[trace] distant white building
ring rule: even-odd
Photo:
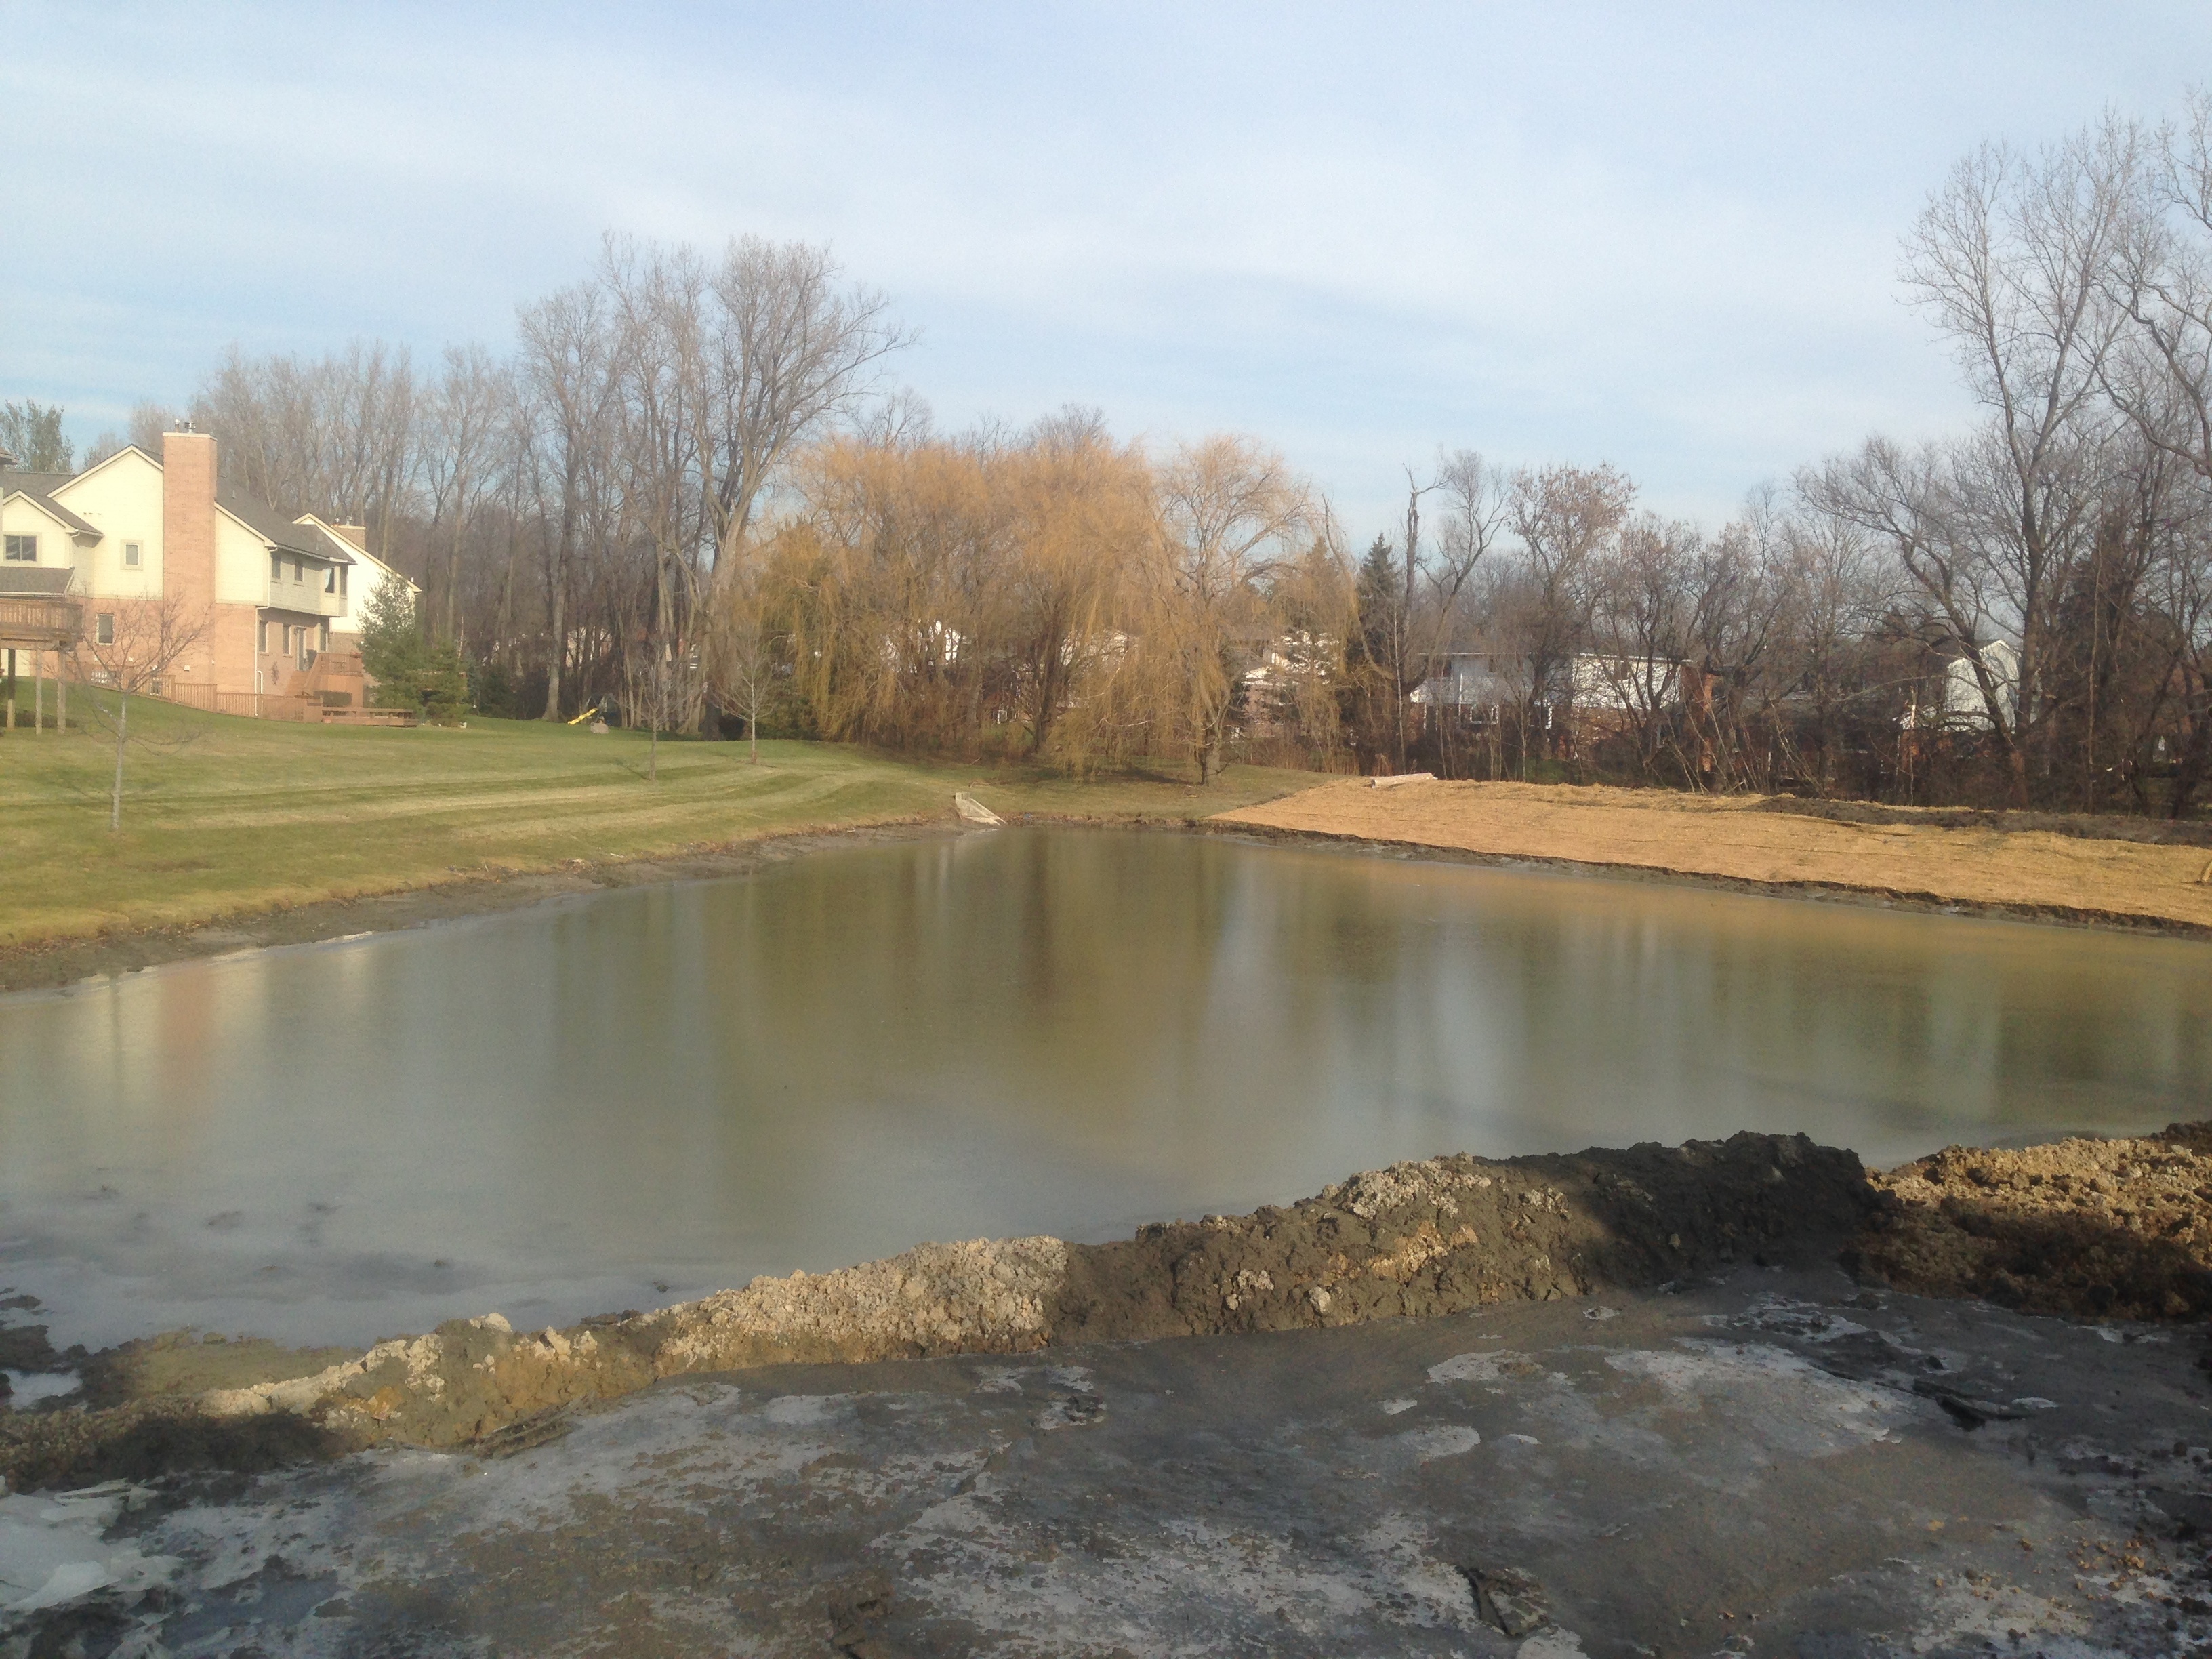
[[[1984,670],[1994,682],[2007,726],[2011,726],[2017,720],[2019,690],[2019,653],[2004,641],[1998,639],[1969,651],[1947,664],[1942,724],[1954,729],[1988,731],[1994,727],[1973,659],[1978,657]]]

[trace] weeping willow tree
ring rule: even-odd
[[[716,673],[726,705],[758,708],[768,674],[781,674],[823,736],[903,749],[1037,759],[1082,772],[1144,754],[1184,753],[1211,782],[1239,729],[1296,732],[1304,754],[1324,764],[1337,744],[1335,697],[1352,599],[1343,560],[1316,534],[1308,494],[1278,456],[1233,438],[1176,450],[1161,462],[1111,439],[1096,417],[1073,410],[1014,439],[851,436],[815,446],[794,471],[788,509],[732,572],[720,601]]]
[[[1317,518],[1308,491],[1278,454],[1243,438],[1222,436],[1177,448],[1155,472],[1152,492],[1155,533],[1139,580],[1138,640],[1127,690],[1150,717],[1156,747],[1185,749],[1194,761],[1201,786],[1213,782],[1224,763],[1233,722],[1255,685],[1271,685],[1279,670],[1289,598]]]

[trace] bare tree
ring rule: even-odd
[[[520,343],[520,372],[537,416],[533,427],[547,453],[542,473],[555,500],[551,514],[557,527],[544,545],[550,634],[547,660],[548,695],[543,718],[557,722],[562,716],[562,674],[569,644],[566,605],[570,573],[581,535],[596,507],[606,466],[607,442],[620,390],[619,361],[605,300],[597,285],[580,283],[524,308],[518,321]]]
[[[105,601],[112,607],[99,614],[92,634],[77,647],[80,658],[90,658],[94,679],[116,693],[116,705],[112,715],[94,699],[93,719],[110,732],[115,742],[109,825],[112,832],[121,830],[131,696],[150,691],[170,672],[180,656],[201,640],[211,622],[211,607],[191,607],[173,592],[156,595]]]
[[[441,376],[425,396],[420,462],[430,510],[426,552],[435,560],[444,542],[438,637],[458,643],[460,633],[460,594],[464,548],[488,489],[493,486],[513,391],[504,370],[481,345],[447,348]]]
[[[2050,605],[2094,537],[2100,443],[2110,419],[2102,398],[2106,366],[2127,317],[2110,299],[2112,267],[2133,222],[2133,161],[2084,136],[2027,158],[2002,146],[1986,146],[1960,162],[1923,210],[1905,245],[1904,279],[1952,341],[1970,387],[1991,414],[1981,440],[1961,455],[1951,483],[1954,546],[1981,568],[1988,596],[2002,595],[2002,620],[2020,641],[2017,686],[1999,697],[1978,653],[1973,657],[2012,775],[2015,805],[2029,802],[2027,732],[2043,718]],[[2001,720],[1999,702],[2016,700],[2016,713]]]
[[[1521,471],[1515,476],[1509,509],[1511,525],[1522,545],[1525,577],[1509,621],[1522,659],[1520,757],[1523,778],[1528,774],[1528,734],[1549,698],[1559,708],[1571,705],[1572,658],[1587,636],[1596,594],[1598,562],[1626,523],[1636,487],[1609,465],[1589,468],[1554,465]]]

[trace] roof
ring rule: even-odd
[[[72,593],[76,571],[70,566],[0,565],[0,597],[61,597]]]
[[[325,525],[311,515],[304,515],[295,524],[294,535],[305,538],[312,550],[331,562],[349,565],[356,562],[348,539],[335,534],[335,527]]]
[[[339,556],[324,550],[322,540],[305,526],[288,521],[279,512],[258,497],[243,490],[218,486],[216,504],[277,549],[337,562]]]
[[[68,483],[73,475],[10,471],[0,473],[0,500],[21,494],[76,535],[88,536],[97,541],[104,532],[53,499],[51,491]]]

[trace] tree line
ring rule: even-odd
[[[555,719],[593,707],[658,732],[783,733],[1086,768],[1176,755],[1208,779],[1232,757],[1346,770],[1427,769],[1460,776],[1623,779],[1690,787],[2190,814],[2212,760],[2212,103],[2200,94],[2162,126],[2113,118],[2032,154],[1993,143],[1960,161],[1905,237],[1901,280],[1951,349],[1981,414],[1964,434],[1916,447],[1877,436],[1759,490],[1717,532],[1639,509],[1635,482],[1602,464],[1502,467],[1467,449],[1406,472],[1404,514],[1360,549],[1315,486],[1255,438],[1127,443],[1092,410],[949,434],[888,374],[908,336],[880,295],[849,282],[823,248],[740,238],[718,253],[610,237],[587,278],[521,307],[510,348],[454,347],[429,366],[374,342],[319,358],[230,353],[183,412],[220,438],[226,477],[279,504],[368,526],[372,547],[426,589],[414,627],[477,708]],[[0,442],[54,462],[56,412],[9,404]],[[176,411],[143,405],[88,459],[128,439],[154,446]]]

